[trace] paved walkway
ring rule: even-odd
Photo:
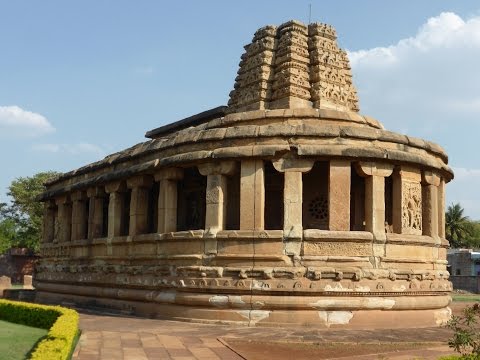
[[[317,356],[322,347],[317,344],[348,343],[340,345],[338,353],[331,357],[339,359],[339,353],[346,355],[343,359],[435,359],[453,353],[445,343],[451,335],[449,329],[441,328],[381,330],[322,330],[303,328],[281,328],[245,327],[192,323],[86,314],[82,313],[80,319],[80,326],[83,332],[72,359],[79,360],[113,359],[118,360],[126,359],[139,360],[155,359],[194,360],[289,359],[329,358]],[[386,344],[407,343],[424,343],[421,348],[386,353],[380,350],[373,354],[364,355],[349,352],[349,344],[381,343]],[[317,346],[307,346],[313,343]]]

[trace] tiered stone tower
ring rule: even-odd
[[[443,324],[449,317],[451,283],[446,269],[445,208],[445,184],[454,177],[442,147],[421,139],[386,131],[377,120],[358,114],[358,102],[345,52],[337,48],[335,29],[325,24],[304,25],[292,20],[278,27],[268,26],[257,31],[251,44],[246,45],[228,107],[219,107],[147,132],[148,141],[61,176],[48,184],[41,200],[45,202],[44,235],[35,280],[38,301],[57,303],[65,302],[146,316],[192,321],[232,322],[253,325],[308,325],[322,327],[346,326],[352,328],[427,326]]]
[[[246,51],[243,55],[235,85],[235,89],[230,93],[229,112],[239,112],[253,110],[299,108],[322,108],[340,110],[358,111],[358,101],[355,88],[352,84],[352,78],[348,59],[346,53],[337,46],[335,30],[329,25],[316,23],[306,26],[296,21],[291,21],[278,27],[268,26],[260,29],[256,32],[251,44],[245,46]]]

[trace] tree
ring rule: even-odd
[[[7,195],[12,199],[10,204],[0,204],[0,253],[5,246],[12,247],[26,247],[36,251],[40,243],[42,230],[43,204],[35,200],[45,189],[43,184],[47,181],[59,175],[59,173],[51,172],[42,172],[29,177],[20,177],[12,181],[8,189]]]
[[[451,247],[461,247],[466,245],[466,239],[472,235],[472,225],[467,216],[464,216],[464,210],[459,203],[448,206],[446,214],[446,228],[445,230],[447,239],[450,243]]]

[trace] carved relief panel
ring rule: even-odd
[[[422,232],[422,208],[421,189],[421,185],[422,184],[408,181],[404,181],[402,185],[403,187],[402,191],[403,195],[402,204],[402,228],[405,229],[404,233],[421,234]]]
[[[394,175],[393,184],[393,229],[395,233],[422,235],[422,199],[421,176],[420,170],[404,166]]]

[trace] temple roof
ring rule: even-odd
[[[256,31],[251,43],[245,46],[245,51],[241,58],[234,88],[230,95],[228,112],[235,112],[268,109],[307,108],[321,108],[359,112],[356,90],[352,83],[351,70],[346,52],[338,47],[336,40],[336,31],[332,26],[321,23],[313,23],[307,26],[300,22],[292,20],[277,27],[271,25],[263,27]]]

